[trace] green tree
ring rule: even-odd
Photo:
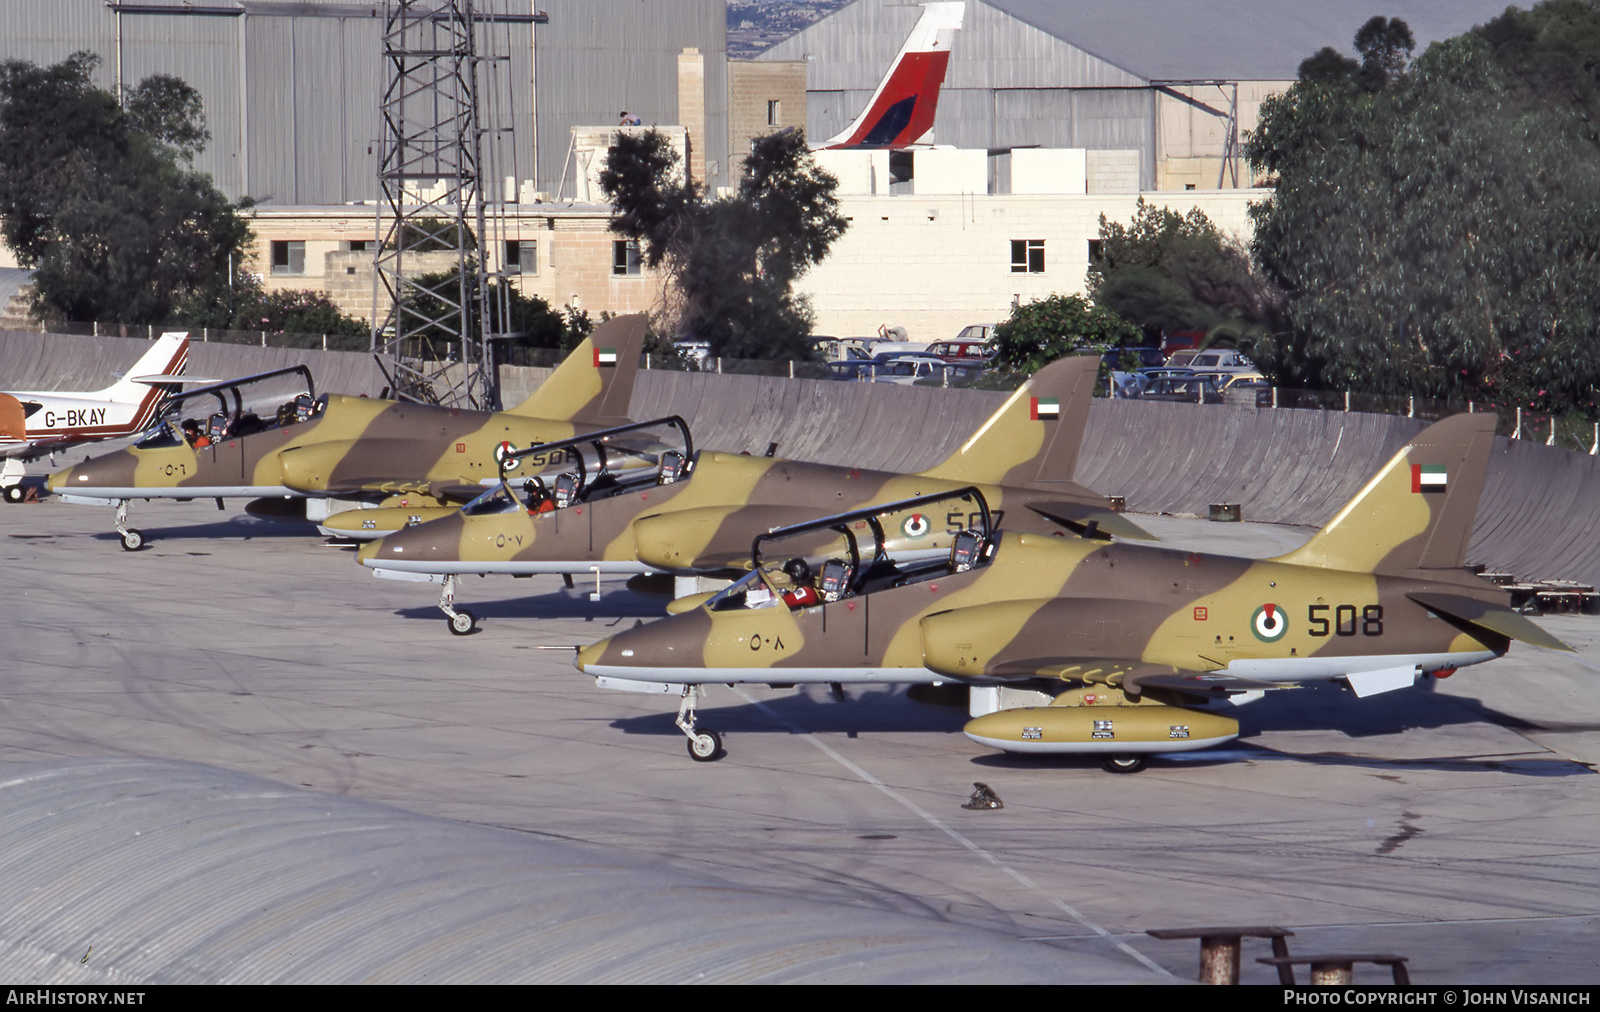
[[[171,322],[195,328],[266,331],[270,333],[322,334],[346,337],[364,337],[370,334],[370,324],[363,320],[347,316],[325,295],[319,292],[300,290],[266,291],[258,278],[250,272],[238,271],[226,296],[213,297],[208,293],[196,294],[175,306]]]
[[[82,51],[49,68],[12,60],[0,65],[0,232],[23,266],[35,268],[35,310],[48,318],[146,323],[167,323],[177,303],[198,297],[221,298],[228,290],[230,260],[243,264],[252,235],[246,222],[207,177],[185,167],[207,140],[198,94],[178,78],[155,74],[132,89],[121,107],[113,95],[89,83],[99,57]]]
[[[1600,168],[1595,122],[1596,67],[1600,67],[1600,13],[1594,0],[1559,0],[1528,12],[1512,11],[1475,31],[1437,44],[1407,63],[1410,36],[1395,21],[1363,27],[1363,62],[1348,61],[1342,71],[1320,55],[1288,92],[1264,104],[1260,126],[1245,146],[1251,162],[1276,176],[1274,197],[1254,208],[1257,259],[1284,292],[1288,332],[1256,351],[1284,382],[1396,395],[1416,394],[1545,408],[1593,410],[1593,389],[1600,376]]]
[[[569,350],[587,335],[590,325],[587,313],[570,310],[566,316],[552,308],[539,296],[524,296],[514,285],[491,281],[488,286],[488,302],[493,313],[503,313],[489,329],[493,332],[509,335],[501,341],[506,361],[517,361],[521,349],[558,349]],[[459,292],[458,272],[453,269],[419,276],[416,280],[418,288],[411,300],[412,311],[424,318],[436,319],[446,315],[446,301],[433,293],[445,293],[453,303]],[[476,328],[479,300],[469,294],[468,307],[469,327]],[[437,341],[449,336],[442,328],[426,328],[422,334]]]
[[[745,173],[734,196],[708,201],[698,185],[681,177],[678,157],[661,133],[651,131],[636,136],[622,135],[608,153],[600,184],[617,211],[611,229],[641,242],[644,263],[654,268],[664,265],[680,302],[665,323],[674,332],[708,341],[712,355],[739,358],[809,358],[812,315],[806,300],[793,294],[792,285],[843,233],[847,224],[837,210],[836,181],[816,165],[800,131],[782,131],[755,140],[745,166]]]
[[[1086,347],[1103,352],[1115,347],[1137,344],[1142,335],[1140,329],[1115,312],[1077,295],[1055,295],[1031,303],[1015,306],[1007,319],[996,327],[993,341],[996,351],[995,361],[998,366],[1032,373],[1053,361]]]
[[[1253,265],[1248,250],[1236,239],[1223,235],[1202,211],[1195,209],[1186,215],[1140,200],[1132,223],[1126,226],[1101,216],[1099,256],[1089,265],[1087,284],[1092,301],[1116,312],[1148,333],[1196,330],[1206,332],[1210,341],[1224,341],[1247,350],[1279,325],[1280,294]]]

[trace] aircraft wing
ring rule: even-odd
[[[1220,672],[1207,672],[1181,669],[1170,665],[1151,664],[1147,661],[1100,658],[1041,658],[1008,660],[987,673],[998,678],[1042,678],[1123,688],[1130,693],[1136,694],[1150,688],[1158,688],[1205,696],[1290,687],[1287,683],[1258,681]]]
[[[1066,501],[1027,502],[1029,509],[1086,537],[1100,536],[1139,540],[1160,540],[1122,515],[1108,508],[1102,508],[1087,504]]]
[[[1548,633],[1524,616],[1507,606],[1464,596],[1429,592],[1410,592],[1406,597],[1441,615],[1483,628],[1503,636],[1547,649],[1575,652],[1573,648]]]

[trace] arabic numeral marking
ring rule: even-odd
[[[1310,627],[1310,635],[1317,637],[1325,637],[1329,635],[1330,627],[1325,614],[1328,609],[1328,605],[1310,605],[1308,609],[1308,623]]]
[[[1324,604],[1308,605],[1308,633],[1314,637],[1326,637],[1331,634],[1343,637],[1352,637],[1358,634],[1371,637],[1383,635],[1383,606],[1375,604],[1368,605],[1358,609],[1356,605],[1344,604],[1334,606],[1334,615],[1332,623],[1326,615],[1331,606]]]
[[[1381,605],[1368,605],[1363,609],[1362,624],[1362,633],[1367,636],[1381,636],[1383,632],[1383,609]]]

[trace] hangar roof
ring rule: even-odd
[[[1359,27],[1375,14],[1399,18],[1411,26],[1419,54],[1429,43],[1457,35],[1503,12],[1507,0],[1280,0],[1264,4],[1256,0],[1125,0],[1111,5],[1101,0],[972,0],[971,7],[985,5],[1147,82],[1206,79],[1243,80],[1294,80],[1299,63],[1326,45],[1352,53],[1352,40]],[[883,0],[859,0],[817,23],[860,15],[850,9],[879,4]],[[788,39],[767,52],[764,58],[794,58]],[[980,16],[969,8],[966,26],[971,31]],[[960,61],[963,48],[958,38],[954,52]]]

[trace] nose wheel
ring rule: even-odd
[[[128,499],[117,500],[115,519],[115,527],[119,535],[123,549],[130,552],[139,550],[146,543],[142,531],[127,527]]]
[[[463,636],[472,633],[476,627],[476,616],[470,611],[464,608],[458,609],[454,607],[456,576],[447,574],[443,580],[443,587],[439,606],[446,616],[450,630],[454,635]]]
[[[705,728],[696,728],[695,721],[696,702],[702,690],[698,685],[685,685],[676,724],[688,738],[687,748],[689,756],[697,762],[714,762],[726,756],[720,735],[716,731]]]

